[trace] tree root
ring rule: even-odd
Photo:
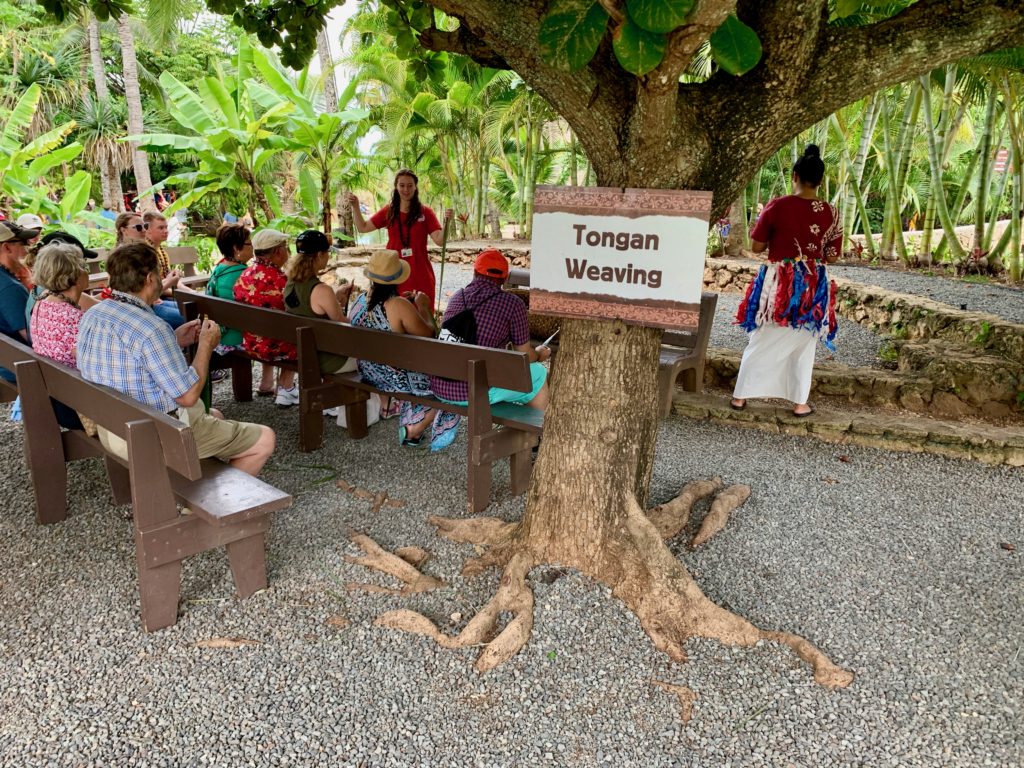
[[[519,523],[506,522],[494,517],[482,517],[467,519],[449,518],[438,516],[431,516],[426,519],[428,523],[437,527],[440,534],[456,542],[487,546],[493,546],[508,539],[517,528]]]
[[[647,515],[664,540],[673,538],[686,527],[690,517],[692,508],[697,501],[714,493],[722,487],[723,483],[721,477],[716,477],[710,480],[703,480],[690,482],[682,489],[678,496],[666,503],[652,508],[647,511]]]
[[[698,695],[691,689],[685,686],[671,684],[663,681],[651,678],[651,683],[656,686],[668,692],[676,695],[680,705],[680,718],[684,724],[688,724],[692,717],[693,704]]]
[[[712,504],[710,511],[703,521],[699,530],[690,543],[690,548],[695,549],[704,544],[725,527],[731,513],[743,505],[751,495],[751,488],[747,485],[732,485],[717,495]]]
[[[367,536],[363,534],[353,534],[350,539],[365,552],[365,556],[344,556],[347,562],[374,569],[395,577],[406,585],[398,591],[388,587],[366,590],[373,585],[353,584],[349,587],[369,591],[381,591],[399,594],[409,594],[429,591],[442,585],[443,581],[422,573],[418,568],[430,555],[419,547],[408,547],[398,550],[399,555],[388,552]]]
[[[626,493],[628,542],[617,560],[621,567],[612,583],[614,595],[624,601],[636,614],[655,646],[677,661],[687,660],[684,645],[691,636],[713,639],[728,645],[751,646],[763,639],[784,643],[813,668],[815,681],[829,689],[846,687],[854,678],[854,674],[833,664],[825,654],[808,641],[788,633],[761,630],[745,619],[716,605],[706,597],[687,571],[664,544],[657,529],[642,511],[631,493]],[[609,583],[599,572],[595,577]]]
[[[462,648],[484,644],[484,649],[478,657],[474,666],[479,673],[487,672],[513,656],[528,642],[533,625],[533,592],[526,584],[526,576],[533,564],[524,552],[511,558],[502,577],[500,586],[494,597],[476,615],[459,634],[453,637],[441,633],[434,623],[421,614],[407,610],[390,611],[374,621],[376,625],[411,632],[433,638],[441,646],[447,648]],[[502,612],[511,612],[513,617],[498,634],[491,639],[492,633],[499,616]]]

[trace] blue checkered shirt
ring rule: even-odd
[[[179,407],[175,401],[199,381],[197,372],[188,365],[170,326],[155,314],[150,306],[130,294],[114,292],[119,299],[107,299],[84,313],[80,322],[76,346],[78,367],[84,379],[112,388],[160,411],[169,412]]]

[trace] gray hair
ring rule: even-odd
[[[36,284],[51,292],[57,293],[68,289],[76,284],[82,272],[87,270],[82,250],[72,243],[55,242],[42,247],[36,254],[33,271],[33,278]]]

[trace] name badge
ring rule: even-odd
[[[413,253],[411,248],[401,248],[401,257],[408,259],[412,257]]]

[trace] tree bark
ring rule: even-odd
[[[130,25],[130,17],[123,13],[118,20],[118,31],[121,44],[126,103],[128,110],[128,127],[130,135],[140,135],[144,133],[143,115],[133,32]],[[139,148],[138,142],[129,142],[132,150],[137,193],[140,193],[139,208],[143,211],[157,209],[153,194],[140,195],[153,186],[146,152]]]
[[[87,30],[89,42],[90,63],[97,100],[103,103],[109,103],[110,96],[102,54],[98,20],[90,14]],[[113,157],[107,157],[99,166],[104,207],[108,210],[120,212],[124,209],[123,196],[120,178],[120,171]]]
[[[317,36],[317,49],[323,82],[323,87],[326,112],[335,112],[339,111],[338,92],[333,59],[327,27],[325,25]]]

